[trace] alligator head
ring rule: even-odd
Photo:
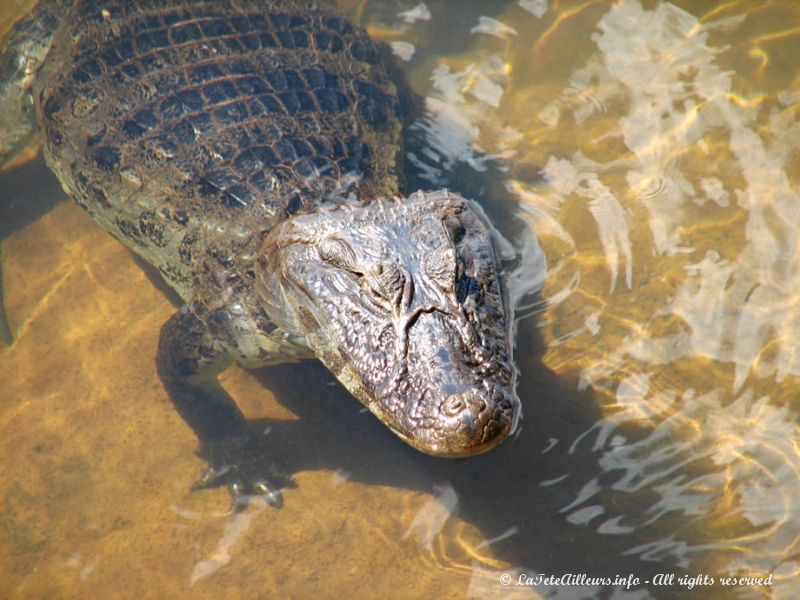
[[[292,218],[271,231],[262,244],[259,260],[260,289],[272,317],[283,329],[304,335],[309,346],[345,387],[400,437],[424,453],[440,456],[464,456],[486,451],[507,437],[516,427],[519,412],[508,320],[489,226],[467,200],[444,191],[424,194],[419,192],[402,201],[378,201],[359,207],[342,206]]]

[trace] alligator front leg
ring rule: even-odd
[[[231,363],[228,353],[215,339],[205,322],[194,313],[190,307],[185,307],[166,322],[161,331],[157,361],[159,375],[177,411],[196,434],[200,443],[199,455],[208,461],[209,469],[193,488],[214,487],[228,485],[237,500],[243,496],[261,494],[271,506],[281,507],[282,503],[281,489],[295,486],[291,476],[281,472],[265,455],[263,435],[252,431],[247,421],[232,399],[217,381],[217,375]]]

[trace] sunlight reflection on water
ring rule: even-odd
[[[447,57],[431,70],[425,117],[417,125],[435,156],[410,158],[435,184],[458,160],[482,170],[487,160],[508,159],[539,165],[545,182],[515,178],[513,167],[505,187],[518,198],[548,257],[550,270],[544,293],[550,304],[538,317],[550,346],[544,361],[559,372],[579,371],[581,386],[606,398],[604,418],[574,444],[592,444],[600,471],[561,512],[568,523],[619,535],[672,514],[684,515],[696,523],[685,539],[679,531],[629,550],[647,560],[662,560],[685,567],[704,553],[715,554],[720,574],[775,574],[773,593],[782,598],[800,583],[800,504],[800,441],[795,394],[800,367],[800,206],[798,152],[800,145],[800,93],[790,71],[776,90],[752,90],[746,68],[733,69],[737,57],[731,47],[746,47],[738,32],[750,18],[743,3],[729,3],[701,19],[668,2],[654,4],[628,0],[609,5],[580,5],[563,11],[544,36],[538,23],[520,11],[532,3],[521,2],[496,19],[482,19],[470,32],[501,38],[492,42],[477,40],[467,56]],[[755,34],[750,56],[762,57],[761,69],[773,53],[791,52],[799,31]],[[657,499],[634,514],[617,515],[595,497],[604,488],[619,494],[655,494]],[[559,82],[529,60],[531,56],[560,56],[571,72]],[[590,52],[583,52],[588,31],[570,15],[593,11],[598,15]],[[650,434],[632,442],[615,432],[625,423],[648,424]],[[783,39],[786,45],[761,50],[764,39]],[[565,52],[583,36],[578,52]]]

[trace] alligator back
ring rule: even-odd
[[[186,300],[194,294],[211,267],[237,277],[251,277],[254,249],[261,235],[292,214],[316,211],[325,202],[341,202],[353,191],[361,201],[397,194],[396,161],[399,133],[395,90],[386,73],[381,48],[318,0],[141,1],[115,0],[100,3],[90,0],[71,3],[34,87],[47,161],[71,196],[103,226],[155,266]]]

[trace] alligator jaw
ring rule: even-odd
[[[377,201],[365,206],[336,208],[310,215],[298,216],[272,231],[263,241],[259,254],[260,292],[271,315],[283,315],[282,328],[305,335],[308,345],[349,391],[400,437],[420,451],[437,456],[467,456],[487,451],[509,436],[518,422],[519,402],[514,392],[516,372],[511,359],[511,340],[489,227],[465,199],[442,191],[388,202]]]

